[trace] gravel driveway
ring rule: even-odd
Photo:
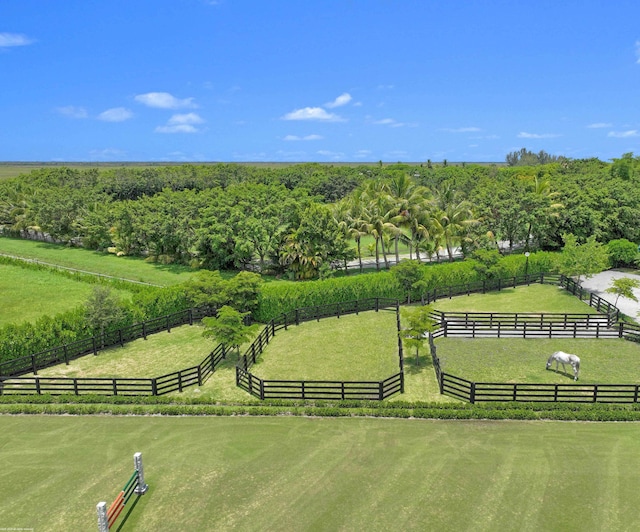
[[[595,293],[612,304],[615,303],[616,295],[607,293],[604,291],[611,286],[613,280],[624,277],[628,277],[640,281],[640,275],[628,273],[612,270],[608,270],[595,275],[592,277],[583,281],[581,286]],[[640,303],[631,300],[620,296],[617,305],[621,312],[627,315],[633,319],[637,319],[640,311]],[[640,289],[634,289],[633,292],[640,301]]]

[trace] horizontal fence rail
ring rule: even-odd
[[[215,370],[222,360],[226,359],[226,350],[222,345],[218,345],[199,365],[172,373],[153,378],[77,378],[32,376],[34,377],[0,377],[0,395],[48,394],[55,395],[69,394],[80,395],[90,394],[99,395],[162,395],[176,391],[182,392],[184,388],[195,385],[202,385]]]
[[[215,310],[207,306],[183,310],[169,315],[130,325],[120,329],[108,331],[101,335],[82,339],[49,349],[41,352],[0,363],[0,376],[16,376],[31,373],[37,374],[37,370],[63,363],[67,364],[72,360],[91,353],[97,355],[99,351],[112,346],[122,345],[127,342],[141,338],[146,339],[148,335],[163,331],[169,331],[173,328],[187,323],[192,324],[206,316],[215,315]]]

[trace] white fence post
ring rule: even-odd
[[[98,526],[98,532],[109,532],[109,528],[107,516],[107,506],[106,502],[100,502],[97,504]]]
[[[144,482],[144,473],[142,459],[142,453],[138,452],[134,454],[134,466],[138,473],[138,485],[134,491],[137,495],[141,495],[145,493],[148,489],[148,485]]]

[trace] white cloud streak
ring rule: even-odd
[[[350,94],[345,92],[339,96],[332,102],[325,104],[325,107],[330,108],[334,108],[346,105],[347,104],[352,100],[352,98]]]
[[[475,127],[462,127],[458,128],[445,128],[442,130],[448,132],[453,133],[471,133],[478,132],[482,131],[481,128]]]
[[[518,132],[517,138],[534,139],[542,139],[555,138],[560,136],[561,135],[548,133],[542,134],[524,132],[520,132],[519,134]]]
[[[10,33],[0,33],[0,48],[11,47],[24,46],[32,44],[34,40],[22,34]]]
[[[122,122],[127,120],[131,118],[133,114],[130,110],[123,107],[115,107],[107,110],[99,114],[97,118],[104,121],[111,122]]]
[[[593,123],[586,126],[588,128],[594,129],[601,128],[608,128],[612,127],[613,124],[600,122],[601,123]]]
[[[283,140],[288,141],[307,141],[320,140],[324,138],[320,135],[314,134],[309,134],[311,135],[302,136],[302,137],[294,135],[286,135],[283,139]]]
[[[339,116],[332,113],[329,113],[324,109],[320,107],[306,107],[304,108],[295,110],[286,114],[281,118],[284,120],[307,120],[314,121],[337,122],[346,121]]]
[[[151,92],[143,94],[136,95],[134,99],[138,102],[149,107],[167,109],[193,108],[197,107],[193,101],[195,98],[190,98],[180,99],[175,97],[169,93],[163,92]]]
[[[77,119],[84,119],[89,117],[87,110],[83,107],[69,105],[55,108],[55,111],[60,114],[67,117]]]
[[[607,136],[609,137],[618,138],[625,138],[636,137],[640,136],[638,130],[628,130],[626,131],[610,131]]]

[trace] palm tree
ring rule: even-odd
[[[453,250],[454,246],[461,244],[463,240],[466,236],[471,226],[475,225],[477,221],[474,216],[470,202],[463,199],[459,193],[448,184],[445,184],[441,189],[437,190],[434,199],[434,211],[431,216],[432,223],[437,232],[442,235],[450,261],[454,261]]]
[[[563,203],[554,203],[553,200],[559,193],[551,191],[551,184],[548,175],[540,176],[528,176],[524,179],[531,179],[531,192],[534,204],[531,209],[532,210],[526,234],[525,251],[529,251],[530,247],[530,241],[532,234],[534,220],[537,222],[544,218],[555,217],[559,216],[559,210],[563,207]]]

